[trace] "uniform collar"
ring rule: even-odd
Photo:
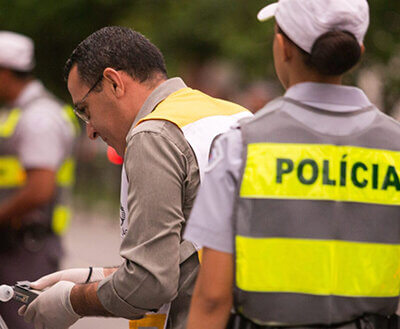
[[[16,100],[11,104],[13,108],[14,107],[23,108],[26,104],[30,103],[31,100],[37,97],[37,95],[42,93],[44,91],[44,87],[42,83],[38,80],[32,80],[34,81],[30,81],[20,93]]]
[[[137,122],[149,114],[155,109],[157,105],[165,99],[171,94],[183,88],[187,87],[183,80],[177,77],[173,78],[167,80],[162,83],[156,88],[152,92],[145,101],[138,113],[133,123],[132,127],[136,126]]]
[[[304,104],[315,107],[327,110],[339,112],[347,112],[356,110],[362,108],[368,107],[372,105],[367,97],[361,89],[354,87],[321,83],[307,82],[300,83],[293,86],[287,90],[284,96],[298,101]]]

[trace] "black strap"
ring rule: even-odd
[[[93,268],[91,265],[89,268],[89,273],[87,278],[85,282],[85,284],[89,283],[93,272]]]

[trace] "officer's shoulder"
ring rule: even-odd
[[[378,114],[381,118],[387,122],[389,126],[388,128],[393,128],[391,129],[399,130],[400,128],[400,122],[392,117],[384,113],[379,110],[378,109]]]
[[[256,112],[254,116],[247,118],[245,118],[239,121],[239,127],[242,127],[246,125],[250,125],[254,122],[258,121],[262,118],[270,116],[274,114],[279,110],[282,109],[285,103],[284,98],[280,97],[269,102],[262,108],[258,111]]]
[[[211,145],[211,152],[210,152],[208,165],[204,172],[209,172],[215,169],[220,162],[225,160],[226,163],[228,163],[233,159],[240,159],[242,151],[242,138],[239,126],[235,126],[226,132],[219,135],[215,137]]]
[[[217,147],[225,149],[229,147],[229,145],[236,144],[241,144],[241,140],[240,123],[236,124],[238,125],[233,126],[227,131],[223,133],[216,136],[212,142],[211,146],[212,148],[216,145],[218,145]]]
[[[58,101],[55,97],[41,97],[27,103],[23,108],[24,116],[47,116],[54,117],[61,116],[61,114],[63,107],[62,103]]]
[[[63,106],[53,98],[40,98],[26,104],[23,108],[21,119],[21,122],[25,122],[29,123],[36,122],[41,122],[45,123],[45,121],[51,124],[57,124],[63,122],[63,117],[62,112]]]
[[[141,122],[134,127],[130,130],[129,135],[133,136],[140,133],[144,132],[148,132],[159,133],[162,131],[165,124],[165,120],[146,120]]]

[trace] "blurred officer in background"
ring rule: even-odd
[[[280,81],[287,90],[284,97],[270,103],[256,114],[254,118],[217,139],[211,155],[212,159],[194,206],[184,238],[204,246],[203,261],[194,291],[188,323],[188,329],[206,328],[210,329],[225,328],[233,303],[238,316],[232,318],[229,328],[372,328],[371,323],[378,319],[380,323],[376,328],[398,328],[395,313],[399,299],[400,203],[400,124],[377,110],[360,89],[341,85],[343,75],[358,63],[364,49],[363,40],[369,24],[369,8],[366,0],[282,0],[261,10],[258,16],[261,21],[275,15],[276,22],[273,46],[275,68]]]
[[[33,41],[28,37],[11,32],[0,31],[0,102],[4,105],[0,110],[0,284],[13,284],[19,280],[31,280],[58,268],[59,260],[62,254],[59,235],[65,228],[70,213],[65,202],[66,193],[72,184],[74,163],[72,157],[74,137],[79,126],[71,108],[66,107],[45,89],[41,82],[35,79],[32,74],[35,62]],[[12,302],[0,304],[0,313],[10,328],[33,328],[16,315],[16,305]]]
[[[77,115],[86,122],[88,138],[94,139],[99,136],[124,157],[124,166],[121,199],[121,232],[123,239],[120,252],[125,262],[117,268],[72,269],[51,274],[37,281],[33,286],[39,290],[54,284],[25,309],[20,311],[27,321],[33,321],[38,328],[67,328],[81,316],[94,315],[115,316],[135,319],[145,316],[142,320],[130,322],[130,328],[139,328],[176,329],[185,327],[190,301],[199,263],[195,246],[182,238],[182,232],[186,224],[209,154],[211,143],[215,136],[227,130],[241,118],[251,116],[250,112],[238,105],[211,97],[187,87],[180,78],[168,79],[163,57],[157,47],[139,33],[127,28],[117,27],[106,27],[92,34],[75,49],[66,65],[66,77]],[[95,281],[107,277],[101,281],[87,284],[75,284]],[[159,310],[156,314],[145,314]]]

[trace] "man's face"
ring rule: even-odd
[[[10,92],[10,88],[14,87],[15,85],[15,77],[14,77],[9,69],[1,68],[0,69],[0,103],[8,103],[14,101],[12,93]]]
[[[102,91],[97,91],[95,87],[92,91],[90,86],[86,85],[81,79],[76,64],[71,70],[68,79],[68,89],[71,95],[74,104],[79,112],[83,113],[89,119],[86,123],[87,136],[91,139],[95,139],[99,136],[109,145],[116,149],[119,154],[123,155],[125,144],[125,137],[122,133],[119,122],[119,110],[117,102],[111,97],[107,89],[107,85],[108,81],[104,81],[100,76],[97,86],[102,85]]]

